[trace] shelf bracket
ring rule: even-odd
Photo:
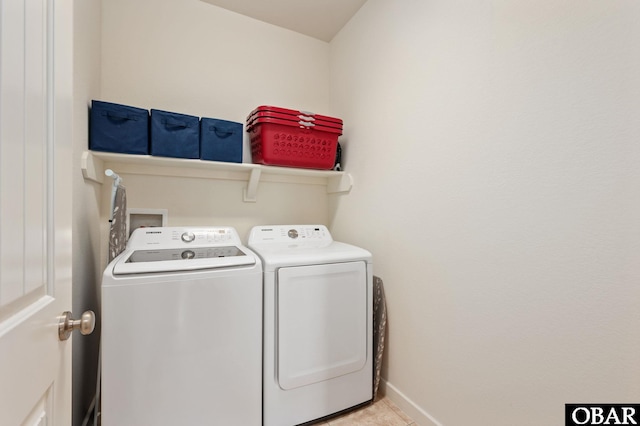
[[[81,158],[81,166],[83,177],[84,179],[93,181],[100,184],[104,183],[104,162],[102,159],[95,157],[92,153],[88,151],[83,151]]]
[[[261,174],[261,170],[258,168],[252,168],[247,186],[244,190],[243,195],[243,202],[257,202],[256,198],[257,190]]]
[[[327,183],[327,193],[349,193],[353,185],[353,179],[350,173],[345,173],[340,175],[328,178]]]

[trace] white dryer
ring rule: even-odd
[[[175,425],[261,425],[262,317],[262,272],[260,259],[242,244],[236,231],[230,227],[175,228],[140,228],[133,233],[124,252],[110,263],[104,272],[102,286],[102,424],[106,426]]]
[[[250,233],[248,244],[262,259],[264,279],[263,426],[291,426],[318,419],[372,400],[372,255],[364,249],[334,241],[326,227],[321,225],[300,225],[281,226],[255,226]]]

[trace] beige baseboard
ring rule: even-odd
[[[403,411],[408,416],[413,419],[417,426],[443,426],[443,424],[439,422],[432,416],[407,397],[399,390],[394,386],[383,378],[380,382],[380,392],[387,397]]]

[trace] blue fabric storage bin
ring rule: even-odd
[[[201,118],[200,145],[200,159],[207,160],[226,162],[242,163],[243,128],[242,123],[210,118]]]
[[[92,100],[90,115],[89,148],[93,150],[119,153],[148,155],[149,151],[149,135],[148,131],[149,121],[149,110],[101,101]]]
[[[151,112],[151,128],[150,132],[151,144],[151,155],[158,156],[199,159],[199,136],[200,130],[199,117],[182,114],[152,109]]]

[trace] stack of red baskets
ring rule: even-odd
[[[253,163],[269,165],[319,169],[332,169],[335,163],[338,138],[342,133],[342,119],[306,112],[270,106],[259,106],[248,115],[246,122],[247,131],[250,135],[252,156]]]

